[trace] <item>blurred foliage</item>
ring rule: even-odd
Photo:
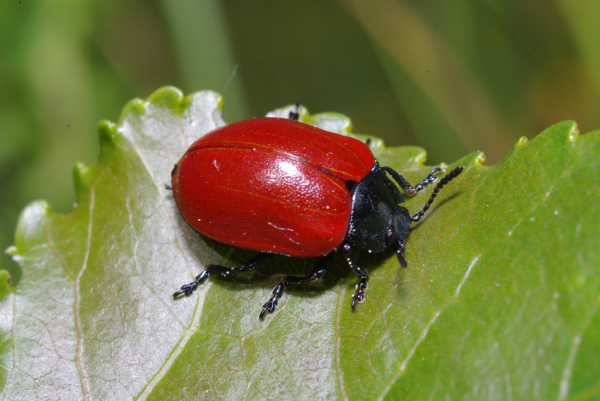
[[[232,121],[263,115],[269,109],[299,101],[313,113],[334,110],[350,115],[358,132],[385,138],[387,145],[420,145],[428,151],[429,163],[452,162],[469,151],[484,150],[489,162],[498,161],[522,135],[530,137],[556,122],[574,118],[584,132],[600,127],[600,49],[596,44],[600,29],[600,3],[594,0],[518,1],[395,1],[338,0],[225,2],[116,0],[95,1],[57,0],[51,1],[7,0],[0,3],[0,246],[3,250],[12,243],[15,224],[20,210],[34,199],[47,199],[55,211],[68,212],[75,198],[71,170],[76,161],[91,163],[98,155],[97,122],[102,119],[116,120],[123,104],[132,97],[145,97],[161,85],[178,85],[186,94],[203,89],[213,89],[225,95],[225,120]],[[1,257],[0,264],[18,278],[17,266],[7,257]]]

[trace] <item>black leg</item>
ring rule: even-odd
[[[267,312],[269,313],[273,313],[278,303],[278,300],[282,295],[288,286],[315,281],[321,279],[325,274],[332,263],[334,256],[334,252],[329,254],[318,259],[312,275],[308,276],[284,276],[281,281],[273,291],[273,296],[269,301],[265,303],[261,312],[258,318],[263,319]]]
[[[441,179],[434,189],[434,190],[429,200],[420,212],[411,217],[412,221],[418,222],[430,207],[433,201],[436,197],[440,190],[447,184],[455,178],[464,170],[464,166],[458,166],[453,170]]]
[[[351,306],[354,311],[357,303],[358,302],[364,302],[364,292],[367,288],[367,284],[368,274],[366,270],[357,263],[354,260],[351,255],[351,246],[346,242],[342,247],[347,261],[356,275],[358,276],[359,282],[356,287],[356,292],[352,300]]]
[[[289,112],[289,114],[288,118],[295,121],[298,121],[299,117],[299,109],[300,103],[296,103],[295,108],[294,110]]]
[[[198,285],[203,283],[206,279],[212,275],[217,274],[225,277],[230,275],[252,270],[264,263],[271,258],[274,254],[260,253],[253,257],[247,262],[239,268],[230,268],[218,265],[208,265],[206,269],[198,275],[194,281],[181,287],[181,289],[173,294],[174,299],[184,295],[188,296],[195,290]]]
[[[432,183],[437,179],[433,174],[444,171],[440,168],[434,168],[425,179],[418,184],[414,187],[401,175],[397,172],[389,167],[384,167],[386,172],[388,172],[403,190],[406,195],[411,196],[423,190],[425,186],[426,186]]]
[[[352,310],[355,311],[356,304],[357,302],[362,303],[364,300],[364,292],[367,288],[366,278],[365,280],[364,278],[359,280],[359,283],[355,286],[356,291],[355,295],[353,297],[351,305]]]
[[[407,263],[403,255],[404,255],[405,247],[405,243],[403,240],[399,240],[397,244],[397,257],[399,262],[403,267],[407,267]]]

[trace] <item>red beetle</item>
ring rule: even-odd
[[[322,278],[331,264],[336,250],[341,247],[350,266],[360,279],[351,306],[363,301],[368,274],[351,256],[352,246],[372,252],[380,252],[389,246],[395,247],[399,261],[404,267],[404,241],[410,230],[411,222],[418,221],[429,207],[439,190],[462,171],[463,167],[459,166],[441,180],[430,199],[421,212],[411,217],[406,208],[397,205],[405,200],[396,186],[387,176],[387,172],[401,186],[407,195],[413,195],[435,180],[434,174],[442,170],[436,167],[421,183],[414,187],[400,174],[388,167],[380,167],[367,145],[357,139],[332,133],[297,121],[298,111],[290,113],[290,119],[264,117],[234,123],[214,130],[192,144],[172,171],[172,188],[175,200],[185,220],[198,232],[219,243],[260,252],[240,268],[209,265],[192,283],[184,285],[173,296],[190,295],[197,286],[212,274],[227,275],[252,270],[276,254],[294,257],[319,258],[313,274],[305,277],[285,276],[274,290],[272,298],[265,304],[259,318],[274,311],[279,299],[287,286],[314,281]]]

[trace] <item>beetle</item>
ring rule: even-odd
[[[317,258],[313,273],[308,276],[284,276],[259,314],[260,319],[274,311],[285,289],[291,286],[321,279],[331,265],[336,251],[341,250],[348,264],[359,279],[351,304],[352,311],[365,299],[368,275],[367,270],[355,261],[351,253],[356,248],[372,253],[394,247],[400,265],[407,266],[404,256],[406,238],[409,234],[411,223],[419,221],[429,208],[440,189],[463,171],[463,166],[457,167],[441,179],[430,198],[421,211],[411,217],[408,210],[399,204],[405,202],[402,194],[389,176],[400,186],[406,195],[413,196],[435,181],[440,168],[434,168],[425,179],[414,187],[400,174],[390,167],[380,166],[367,145],[356,139],[326,131],[298,121],[298,106],[287,118],[262,117],[238,122],[215,129],[192,144],[172,170],[172,189],[175,201],[184,219],[200,234],[218,243],[259,252],[241,267],[232,268],[211,264],[192,281],[173,294],[174,298],[189,295],[211,275],[227,276],[255,269],[276,254],[302,258]]]

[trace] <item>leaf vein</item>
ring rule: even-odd
[[[82,366],[83,352],[83,337],[81,325],[80,306],[80,286],[81,278],[87,267],[89,257],[91,248],[91,242],[93,223],[93,215],[95,203],[95,192],[93,186],[90,190],[90,199],[88,223],[87,231],[86,248],[85,254],[82,266],[75,280],[74,293],[74,306],[73,304],[75,322],[77,339],[76,350],[76,367],[81,384],[85,401],[89,400],[89,385]]]

